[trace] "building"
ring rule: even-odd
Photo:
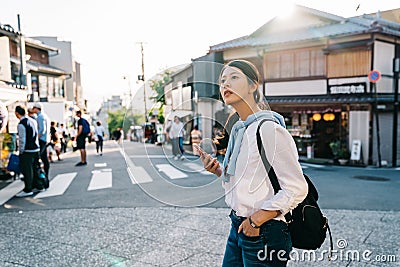
[[[398,124],[395,119],[397,114],[394,110],[395,95],[398,88],[398,73],[394,67],[394,59],[400,57],[400,23],[369,15],[346,18],[302,6],[296,6],[292,16],[285,18],[274,18],[249,35],[211,46],[208,54],[222,53],[224,62],[240,58],[252,61],[262,73],[263,82],[260,88],[266,96],[271,108],[285,116],[288,129],[296,140],[299,154],[310,157],[333,158],[334,156],[329,144],[339,140],[341,148],[348,148],[355,152],[354,145],[361,144],[361,152],[354,161],[364,164],[379,164],[378,158],[391,164],[394,158],[399,165],[400,150],[399,133],[394,134],[393,126]],[[371,70],[378,70],[381,74],[379,82],[371,83],[368,76]]]

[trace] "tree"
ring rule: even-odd
[[[149,99],[155,100],[158,104],[159,103],[158,115],[158,119],[160,123],[164,123],[164,118],[163,114],[165,102],[165,93],[164,89],[165,85],[169,83],[172,79],[171,78],[172,71],[166,70],[162,75],[161,79],[155,80],[151,80],[150,83],[152,90],[157,94]]]
[[[115,111],[109,111],[108,114],[108,120],[107,118],[109,132],[111,133],[118,128],[122,128],[125,133],[128,131],[133,124],[140,125],[141,125],[145,122],[144,115],[140,114],[133,114],[133,115],[128,112],[127,112],[126,108],[123,108],[123,109]]]

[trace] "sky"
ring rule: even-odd
[[[93,111],[98,109],[102,101],[114,95],[128,96],[129,90],[136,91],[140,85],[136,82],[137,75],[141,74],[141,52],[139,43],[143,41],[144,49],[145,77],[150,78],[166,68],[189,63],[195,58],[205,55],[210,46],[250,34],[277,15],[284,15],[289,9],[290,4],[294,3],[345,17],[355,16],[374,12],[400,8],[400,2],[396,0],[338,0],[334,1],[312,0],[201,0],[195,1],[185,0],[111,0],[0,0],[0,23],[9,24],[17,30],[17,14],[20,15],[22,33],[27,36],[50,36],[57,37],[61,40],[72,42],[73,59],[81,64],[81,73],[84,96],[89,102],[89,110]]]

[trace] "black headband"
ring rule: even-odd
[[[259,79],[257,71],[255,68],[244,61],[236,60],[235,60],[228,63],[228,66],[235,67],[241,70],[249,79],[255,83],[259,83]]]

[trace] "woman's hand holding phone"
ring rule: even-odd
[[[222,174],[222,170],[219,161],[218,162],[217,158],[213,158],[210,154],[206,153],[199,145],[195,145],[195,149],[199,152],[200,158],[202,161],[205,169],[210,172],[218,176],[219,178]]]

